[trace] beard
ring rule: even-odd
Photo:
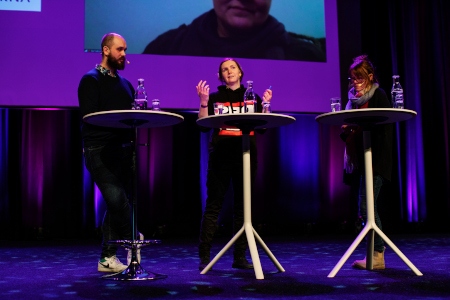
[[[110,56],[107,56],[107,62],[110,67],[117,70],[124,70],[125,66],[125,57],[124,57],[119,60],[114,58]]]

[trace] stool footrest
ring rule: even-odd
[[[160,244],[161,242],[161,240],[112,240],[107,242],[110,244],[116,244],[120,245],[124,247],[131,247],[134,245],[139,246],[137,247],[142,247],[153,244]]]

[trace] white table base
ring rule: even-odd
[[[330,278],[334,277],[353,252],[367,234],[370,234],[367,244],[366,263],[366,270],[373,270],[374,233],[377,233],[413,271],[416,275],[421,276],[423,275],[380,229],[375,223],[374,210],[373,176],[372,171],[371,134],[369,130],[363,131],[364,150],[365,172],[366,195],[367,207],[367,220],[366,225],[339,261],[329,274],[328,277]]]
[[[201,272],[201,274],[206,274],[212,267],[240,236],[245,232],[247,239],[256,278],[257,279],[264,279],[264,275],[262,269],[258,251],[256,245],[255,238],[259,242],[266,253],[280,272],[285,272],[284,269],[260,237],[252,226],[251,215],[251,175],[250,152],[249,132],[243,131],[242,141],[243,143],[243,188],[244,222],[243,226],[225,246]]]

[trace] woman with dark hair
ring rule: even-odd
[[[209,156],[207,178],[207,194],[206,205],[202,218],[199,241],[199,254],[200,262],[199,269],[203,270],[210,262],[210,255],[211,243],[217,227],[218,218],[228,189],[232,183],[234,197],[233,212],[233,227],[235,234],[243,225],[243,169],[242,146],[242,132],[238,129],[217,129],[212,130],[209,146]],[[244,108],[243,101],[246,88],[241,83],[244,74],[243,70],[237,61],[231,58],[225,58],[219,65],[218,79],[224,84],[219,86],[217,92],[209,93],[210,89],[206,82],[201,80],[196,87],[198,95],[200,99],[199,118],[214,114],[214,103],[223,103],[223,114],[242,113]],[[245,253],[248,247],[245,235],[241,235],[237,240],[234,246],[234,260],[231,267],[241,269],[252,269],[253,265],[246,260]],[[257,160],[255,133],[251,131],[250,136],[251,166],[251,176],[253,181],[255,176]],[[263,100],[269,103],[272,97],[272,90],[266,89],[263,95]],[[256,111],[261,111],[261,97],[256,95],[257,102]],[[200,129],[205,132],[210,130],[207,128]]]

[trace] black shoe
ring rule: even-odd
[[[245,257],[241,257],[239,258],[235,258],[232,265],[232,268],[239,269],[253,269],[253,264],[249,263]]]
[[[210,262],[210,261],[209,257],[208,259],[201,259],[199,266],[199,270],[202,271],[203,271]]]

